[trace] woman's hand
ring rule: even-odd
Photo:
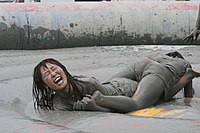
[[[192,44],[194,40],[195,42],[195,44],[200,33],[200,29],[195,28],[191,33],[191,34],[187,36],[184,40],[186,43],[187,44]]]
[[[80,101],[75,102],[73,106],[73,109],[76,110],[81,110],[79,111],[84,110],[97,110],[97,106],[94,99],[93,99],[91,95],[86,95],[86,97],[82,97],[84,98]]]
[[[111,110],[107,108],[99,106],[100,105],[97,105],[95,101],[93,96],[89,95],[86,94],[86,97],[85,97],[80,101],[75,102],[73,106],[73,109],[79,111],[87,111],[85,110],[90,111],[98,111],[107,112],[111,112]]]

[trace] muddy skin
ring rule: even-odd
[[[86,97],[85,97],[80,101],[75,102],[73,106],[73,109],[76,110],[81,110],[79,111],[83,110],[94,111],[111,112],[111,110],[107,108],[102,107],[96,104],[95,100],[94,99],[95,96],[97,98],[98,96],[96,95],[101,94],[99,95],[103,94],[98,91],[94,91],[98,93],[95,93],[96,96],[86,95]]]
[[[131,98],[123,96],[106,96],[101,93],[102,92],[96,91],[93,95],[93,97],[96,103],[97,104],[101,106],[106,108],[110,108],[113,110],[118,111],[124,113],[131,112],[129,111],[134,111],[139,109],[144,108],[154,103],[158,100],[159,100],[159,95],[162,95],[162,92],[163,90],[158,91],[162,84],[158,85],[160,79],[158,78],[156,79],[156,76],[150,75],[151,76],[146,76],[148,77],[144,79],[144,83],[142,81],[141,84],[142,84],[144,88],[140,91],[140,87],[138,87],[138,89],[139,91]],[[193,97],[192,79],[200,76],[200,73],[195,72],[190,68],[188,68],[184,76],[182,76],[178,83],[174,85],[172,90],[171,90],[166,98],[166,101],[170,100],[174,95],[176,95],[184,86],[185,92],[185,97]],[[157,80],[157,82],[153,87],[146,89],[145,93],[141,93],[143,92],[146,84],[143,84],[146,83],[153,81],[151,80]],[[151,96],[151,98],[145,98],[149,96]],[[161,81],[160,81],[161,83],[163,82]],[[148,95],[148,96],[146,95],[147,93]]]
[[[182,55],[176,52],[173,52],[166,55],[158,56],[144,59],[140,61],[136,62],[132,64],[125,70],[120,72],[115,75],[107,82],[101,83],[93,77],[89,78],[85,77],[80,77],[75,82],[77,86],[73,86],[81,90],[81,97],[77,97],[70,105],[70,110],[84,110],[93,111],[116,112],[125,113],[148,107],[156,104],[160,102],[164,102],[169,100],[175,95],[183,88],[185,89],[185,96],[189,97],[193,97],[192,79],[200,76],[200,74],[192,70],[190,65],[187,61],[183,59]],[[65,102],[64,107],[69,105],[64,99],[57,103]],[[95,91],[99,91],[99,93],[94,93]]]
[[[100,101],[97,101],[97,105],[98,104],[101,106],[115,110],[118,112],[125,113],[147,107],[151,105],[152,105],[158,101],[164,90],[164,85],[162,81],[158,76],[153,75],[149,75],[145,77],[140,81],[140,82],[135,93],[132,97],[132,98],[124,96],[108,96],[98,95],[98,98],[95,99],[100,99]],[[153,81],[157,81],[156,84],[153,84],[156,82],[151,82]],[[155,86],[153,87],[148,87],[150,86]]]
[[[184,87],[184,95],[185,97],[189,97],[192,98],[194,93],[194,90],[192,86],[192,79],[194,78],[198,78],[200,75],[200,73],[194,71],[190,68],[189,67],[186,71],[185,75],[181,77],[181,78],[177,84],[173,86],[173,88],[169,93],[167,99],[168,100],[169,100],[175,95]]]
[[[102,94],[101,92],[97,91],[96,91],[93,96],[95,100],[95,101],[98,105],[106,108],[110,108],[112,112],[116,112],[125,113],[132,111],[133,111],[133,107],[135,110],[138,109],[138,103],[134,100],[131,98],[124,96],[107,96]]]
[[[113,110],[124,113],[137,110],[140,109],[153,105],[158,102],[163,94],[163,92],[167,94],[163,101],[167,101],[171,99],[175,95],[183,88],[184,88],[185,92],[184,96],[187,97],[193,97],[194,92],[192,86],[192,79],[200,76],[200,73],[194,71],[190,68],[187,68],[185,73],[179,80],[179,81],[172,86],[168,93],[164,91],[166,91],[164,88],[166,87],[164,82],[163,81],[159,76],[152,74],[148,75],[144,77],[140,80],[136,91],[132,98],[123,96],[106,96],[102,94],[99,92],[94,92],[93,96],[97,104],[101,106],[106,108],[110,108]],[[134,79],[135,77],[132,75],[130,75],[130,70],[124,71],[114,76],[115,78],[118,77],[122,78],[123,77]],[[174,57],[181,58],[183,59],[182,55],[177,56],[176,57],[177,53],[171,53]],[[160,65],[156,66],[159,67],[159,66]],[[190,67],[190,65],[187,66]]]

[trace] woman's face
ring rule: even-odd
[[[41,66],[40,70],[42,75],[42,79],[45,84],[49,87],[55,91],[57,91],[65,89],[66,86],[68,85],[67,80],[67,79],[66,75],[62,69],[62,68],[57,65],[49,63],[46,63],[46,67],[42,66]]]

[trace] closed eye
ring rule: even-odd
[[[55,67],[51,67],[51,70],[54,71],[58,68]]]
[[[46,71],[44,74],[44,76],[48,76],[50,73],[50,71]]]

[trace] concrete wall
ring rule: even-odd
[[[187,36],[195,25],[199,3],[195,2],[135,2],[125,1],[123,2],[80,2],[38,3],[14,3],[0,4],[0,49],[37,49],[60,48],[67,47],[90,46],[117,45],[149,44],[184,44],[183,38]]]

